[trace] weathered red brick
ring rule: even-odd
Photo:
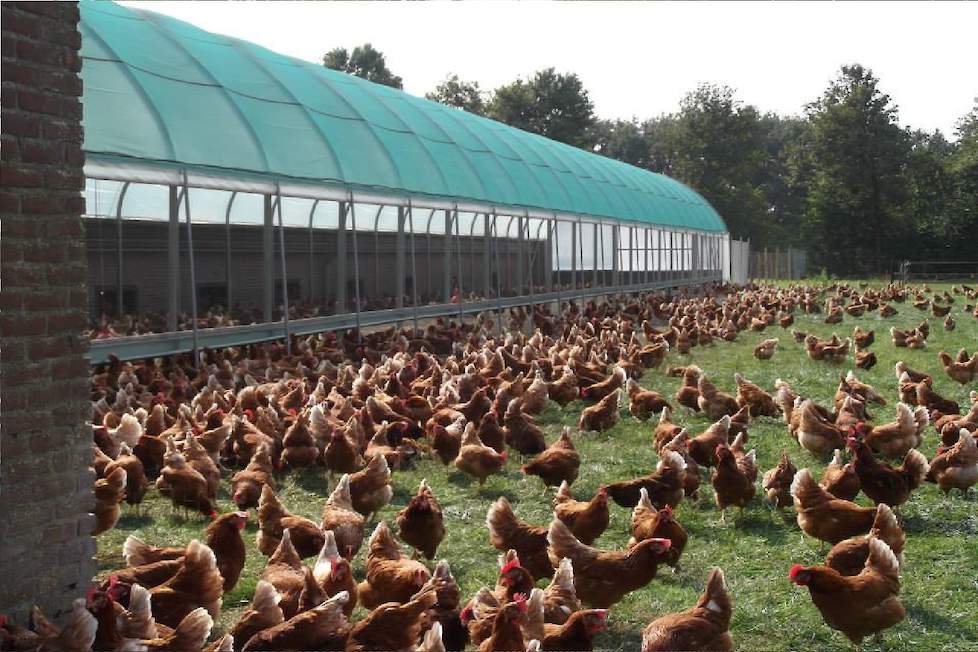
[[[16,90],[17,105],[22,109],[26,111],[52,115],[63,115],[63,106],[64,102],[60,96],[49,94],[23,88]]]
[[[33,194],[22,197],[21,204],[23,213],[28,214],[55,214],[64,212],[66,198],[50,193]]]
[[[35,115],[18,111],[12,111],[4,110],[2,119],[4,128],[4,133],[14,136],[36,137],[40,136],[42,131],[41,120]]]
[[[16,213],[19,211],[20,203],[20,198],[18,193],[4,191],[0,193],[0,212],[5,213]],[[7,222],[5,219],[3,227],[4,236],[7,236]]]
[[[20,155],[22,160],[27,163],[42,164],[60,164],[64,161],[63,149],[60,143],[50,141],[28,140],[22,140],[20,144]]]
[[[0,166],[0,175],[3,179],[5,189],[16,188],[14,187],[33,188],[44,186],[44,173],[40,169],[28,167],[21,165],[4,162]]]
[[[38,316],[25,316],[7,315],[0,315],[0,333],[5,337],[24,337],[36,335],[43,332],[46,321],[44,317]]]

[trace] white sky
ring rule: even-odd
[[[123,2],[183,19],[208,30],[256,42],[274,51],[317,62],[328,49],[370,42],[386,55],[389,68],[404,79],[405,91],[421,96],[452,71],[488,90],[546,67],[579,74],[601,118],[641,118],[677,110],[680,97],[703,81],[734,86],[738,99],[781,114],[800,114],[805,103],[817,98],[843,63],[859,62],[871,68],[898,106],[901,123],[926,130],[940,129],[951,138],[955,121],[969,111],[978,92],[978,3],[886,2],[807,3],[680,3],[420,2],[398,3],[339,2],[152,2]]]

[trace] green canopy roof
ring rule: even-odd
[[[84,149],[89,160],[178,167],[233,179],[254,177],[531,210],[585,215],[707,231],[726,231],[722,218],[699,194],[675,180],[309,62],[281,55],[249,42],[215,34],[163,15],[104,2],[80,3],[84,92]]]

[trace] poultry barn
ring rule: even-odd
[[[729,238],[722,218],[699,194],[674,180],[399,91],[264,50],[257,45],[212,34],[149,12],[135,12],[107,3],[82,11],[86,198],[85,217],[93,361],[160,354],[328,331],[480,314],[627,292],[695,285],[722,280]]]
[[[85,171],[84,241],[88,290],[87,390],[83,489],[93,482],[92,532],[96,573],[59,617],[0,613],[0,650],[381,650],[458,651],[845,649],[872,637],[878,648],[959,649],[974,641],[974,485],[978,483],[978,293],[973,286],[854,282],[735,285],[730,270],[746,264],[746,246],[732,245],[724,220],[704,198],[676,180],[136,7],[101,2],[80,4]]]

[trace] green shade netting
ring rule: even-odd
[[[124,159],[203,170],[233,178],[253,176],[375,190],[544,211],[577,214],[716,232],[726,231],[722,218],[699,194],[672,179],[359,78],[273,52],[252,43],[207,32],[192,25],[156,13],[123,7],[109,2],[81,2],[84,149],[88,158]]]

